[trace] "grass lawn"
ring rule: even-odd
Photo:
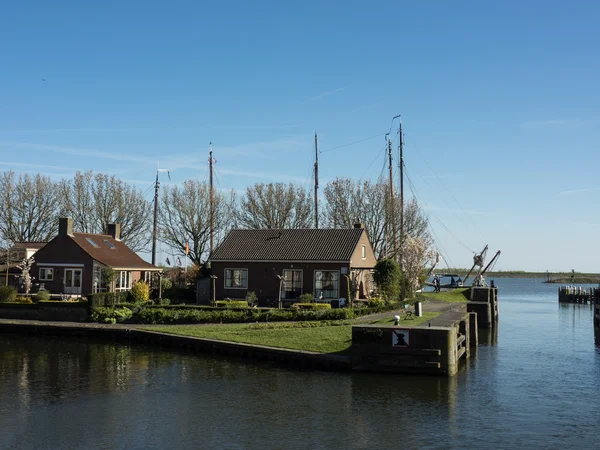
[[[322,353],[348,354],[351,344],[351,331],[353,323],[359,324],[377,324],[393,325],[393,313],[390,313],[392,317],[373,321],[346,321],[334,322],[328,325],[322,325],[317,322],[312,322],[313,326],[303,322],[293,323],[199,325],[167,325],[139,327],[146,330],[166,333],[242,343],[261,345]],[[441,313],[428,312],[422,317],[416,317],[412,320],[401,320],[401,326],[415,326],[432,319]]]
[[[430,292],[419,294],[419,297],[431,298],[447,302],[465,302],[469,300],[462,294],[470,289],[468,288],[460,288],[458,289],[452,289],[448,291],[436,292]]]

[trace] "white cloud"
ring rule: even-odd
[[[342,87],[325,92],[322,93],[308,99],[301,103],[306,103],[318,100],[325,97],[335,94],[339,92],[343,91],[349,87],[347,86],[343,86],[345,87]]]
[[[597,123],[600,119],[596,118],[556,118],[554,119],[550,119],[534,120],[523,123],[523,127],[553,127],[568,126],[585,125]]]
[[[600,190],[600,187],[589,187],[591,188],[587,188],[577,189],[567,190],[559,192],[559,195],[566,195],[577,194],[593,192]]]
[[[0,147],[22,150],[27,150],[45,152],[52,152],[105,159],[134,162],[144,164],[155,164],[155,162],[147,158],[129,155],[124,151],[114,153],[89,149],[42,144],[23,142],[0,141]]]

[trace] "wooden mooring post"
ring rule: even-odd
[[[599,289],[595,289],[593,299],[594,308],[593,309],[593,321],[595,340],[595,344],[600,346],[600,287]]]
[[[566,285],[558,287],[558,299],[560,303],[582,303],[587,304],[588,302],[592,302],[596,293],[600,293],[600,288],[584,288],[577,286],[572,286]]]

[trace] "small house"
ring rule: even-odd
[[[0,252],[0,278],[1,284],[6,284],[14,287],[18,289],[22,289],[21,282],[22,271],[16,266],[23,261],[31,257],[47,243],[43,242],[16,242],[7,250]]]
[[[35,283],[39,283],[41,289],[47,290],[54,294],[64,294],[74,296],[85,296],[93,293],[129,290],[136,281],[141,280],[151,282],[153,274],[158,274],[161,269],[145,261],[120,240],[120,224],[110,224],[106,234],[94,234],[74,232],[72,218],[60,218],[58,235],[36,252],[31,272]],[[114,275],[109,278],[108,273]]]
[[[368,298],[371,288],[371,273],[377,261],[363,224],[355,224],[354,228],[342,229],[233,229],[214,251],[210,259],[214,282],[216,299],[233,298],[245,298],[248,292],[255,292],[260,305],[277,305],[280,293],[283,305],[293,304],[303,294],[311,294],[316,301],[329,302],[348,299]]]

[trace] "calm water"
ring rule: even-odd
[[[113,345],[100,342],[0,335],[0,448],[229,448],[486,448],[598,448],[600,417],[600,352],[594,345],[591,307],[583,305],[558,306],[556,287],[527,279],[497,279],[500,292],[500,324],[497,336],[479,336],[486,342],[460,374],[452,379],[293,371],[269,365],[228,360],[138,346]]]

